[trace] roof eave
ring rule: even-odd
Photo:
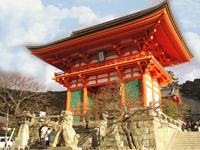
[[[158,5],[141,11],[125,16],[109,21],[96,25],[90,27],[75,31],[72,32],[71,36],[65,38],[52,42],[43,45],[33,46],[27,46],[25,47],[31,51],[38,50],[43,48],[52,46],[56,44],[59,44],[65,42],[69,40],[72,40],[82,36],[94,33],[98,31],[100,31],[108,28],[114,26],[122,24],[134,19],[136,19],[149,14],[159,9],[160,9],[166,5],[168,5],[168,0],[165,0],[165,1]]]

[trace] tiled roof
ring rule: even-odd
[[[161,97],[165,97],[176,96],[179,94],[179,87],[172,87],[168,88],[165,88],[161,89]]]
[[[165,0],[165,1],[158,5],[144,10],[131,14],[125,16],[109,21],[99,24],[86,28],[80,30],[74,31],[72,32],[72,36],[85,33],[92,32],[100,29],[109,27],[110,26],[126,22],[127,21],[131,21],[129,20],[134,19],[140,17],[141,17],[141,16],[153,11],[159,8],[163,5],[165,5],[168,0]]]

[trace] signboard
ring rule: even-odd
[[[98,61],[100,63],[107,61],[105,59],[105,51],[103,50],[99,51],[97,51],[97,55]]]

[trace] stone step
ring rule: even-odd
[[[198,135],[177,135],[177,137],[192,137],[190,138],[199,137],[200,135],[200,134]]]
[[[200,146],[200,144],[198,143],[183,143],[185,144],[181,143],[176,143],[176,145],[186,145],[184,146],[191,145],[195,145]]]
[[[174,148],[169,150],[199,150],[199,148],[192,148],[188,147],[190,148]]]
[[[188,147],[200,147],[200,145],[176,145],[171,147],[183,147],[181,148]]]
[[[179,132],[174,140],[170,149],[171,150],[200,150],[200,142],[199,140],[200,136],[200,132]]]
[[[175,144],[177,145],[172,145],[172,147],[198,147],[200,146],[195,144],[193,145],[189,145],[187,144],[183,145],[185,144],[181,145],[179,145]]]
[[[193,147],[189,146],[191,147],[171,147],[171,149],[169,150],[173,150],[177,149],[181,150],[192,149],[198,149],[199,150],[199,147]]]
[[[180,142],[178,141],[183,142],[188,142],[186,143],[193,142],[198,142],[198,140],[194,139],[193,140],[185,139],[178,139],[180,140],[175,139],[174,142]]]

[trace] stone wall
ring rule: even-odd
[[[174,133],[175,134],[177,132],[181,132],[181,127],[184,123],[180,121],[176,121],[169,117],[164,114],[160,113],[158,114],[160,115],[156,115],[150,116],[145,114],[142,116],[136,116],[128,125],[132,134],[133,139],[135,144],[138,148],[143,146],[151,148],[156,148],[156,150],[162,150],[166,149],[167,145],[170,141]]]
[[[156,148],[156,150],[165,150],[168,146],[168,144],[175,133],[183,131],[181,129],[181,125],[186,124],[183,122],[174,120],[171,118],[160,112],[156,112],[158,113],[153,115],[145,114],[140,116],[136,116],[128,123],[128,127],[132,135],[133,141],[134,139],[134,144],[139,148],[143,147],[143,146],[147,148]],[[104,120],[81,142],[79,146],[96,146],[104,146],[105,148],[105,143],[112,143],[117,141],[113,139],[113,142],[109,141],[109,135],[108,138],[106,134],[107,126],[107,122],[108,121]],[[128,146],[127,139],[123,131],[119,125],[120,140],[123,140],[125,148],[126,147]],[[116,146],[116,143],[111,145]]]

